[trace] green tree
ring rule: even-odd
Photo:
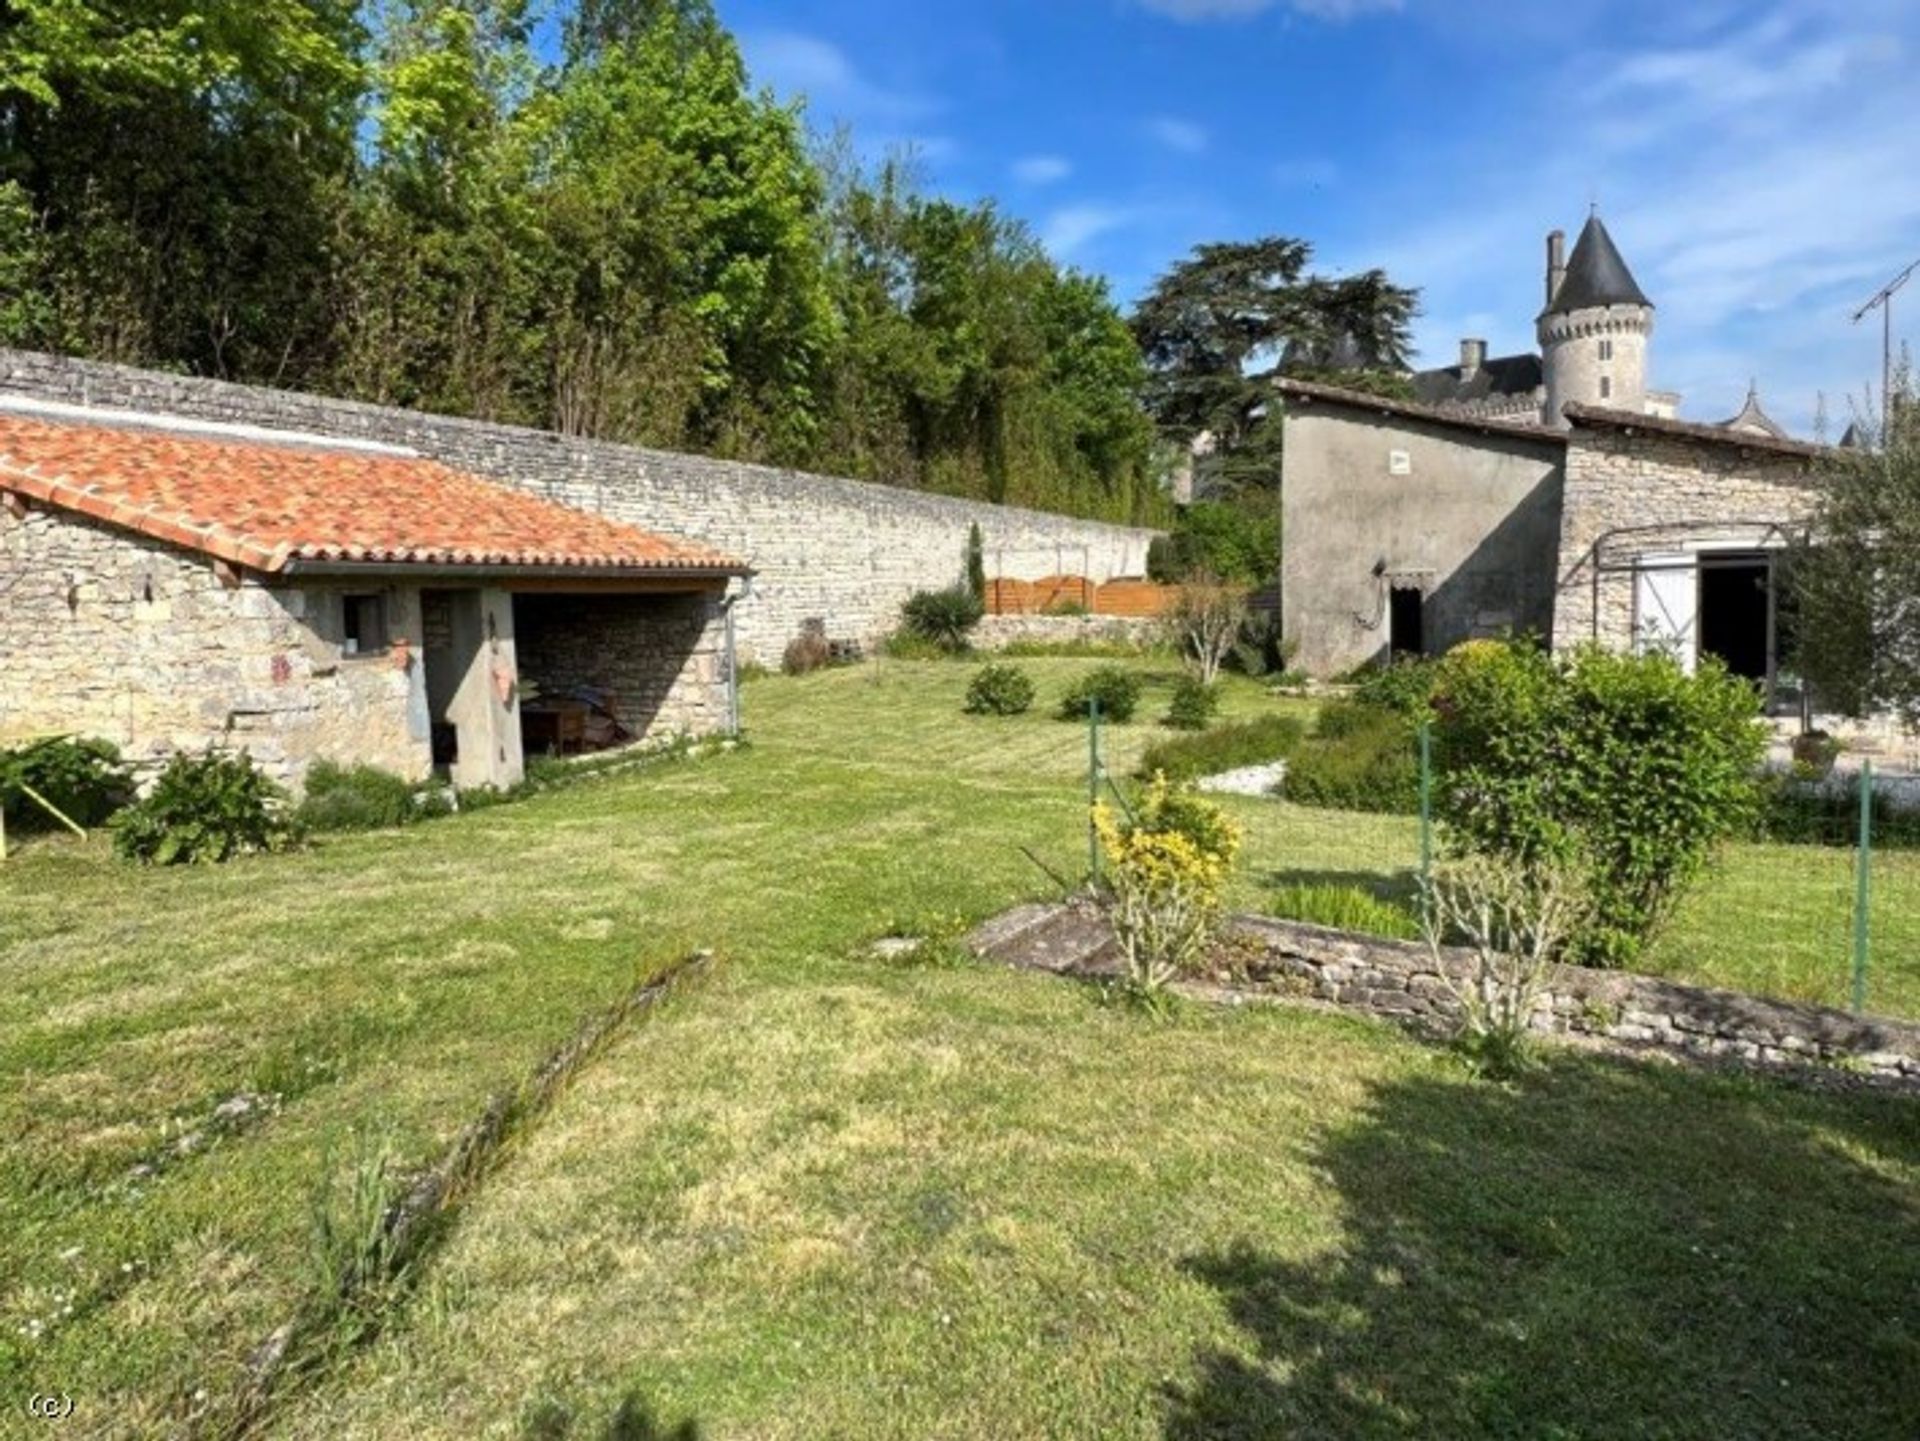
[[[1789,555],[1789,593],[1793,601],[1792,648],[1795,663],[1812,683],[1820,704],[1857,717],[1881,710],[1897,712],[1910,724],[1920,724],[1920,401],[1909,379],[1895,393],[1892,424],[1883,426],[1886,442],[1877,449],[1833,450],[1819,463],[1820,499],[1806,538]]]
[[[1312,248],[1302,240],[1274,236],[1252,241],[1201,245],[1160,278],[1133,314],[1132,326],[1149,369],[1145,406],[1162,434],[1184,446],[1203,434],[1211,438],[1211,450],[1200,460],[1195,481],[1217,496],[1278,487],[1279,426],[1274,420],[1272,380],[1284,370],[1330,378],[1360,376],[1376,388],[1407,366],[1410,322],[1417,310],[1417,292],[1395,285],[1377,270],[1337,281],[1307,273]]]

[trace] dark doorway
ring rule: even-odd
[[[1424,596],[1418,588],[1394,587],[1389,592],[1389,649],[1392,656],[1425,654],[1424,617]]]
[[[1701,562],[1699,577],[1699,643],[1702,651],[1719,657],[1733,673],[1765,686],[1769,679],[1771,640],[1770,562],[1765,556],[1704,557]]]

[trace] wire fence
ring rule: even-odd
[[[1920,776],[1881,774],[1872,759],[1821,780],[1783,779],[1770,797],[1761,828],[1722,847],[1702,874],[1690,882],[1634,968],[1697,984],[1874,1014],[1920,1019]],[[1418,810],[1410,815],[1311,809],[1263,797],[1227,801],[1248,831],[1242,858],[1243,902],[1298,919],[1407,938],[1417,933],[1421,880],[1445,854],[1445,832],[1438,819],[1430,734],[1420,737]],[[1123,795],[1103,763],[1100,718],[1089,718],[1088,801]],[[1097,875],[1100,855],[1090,835],[1089,865]]]

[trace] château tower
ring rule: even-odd
[[[1638,285],[1596,212],[1589,218],[1568,258],[1563,231],[1555,230],[1547,238],[1546,306],[1537,321],[1545,390],[1542,421],[1548,426],[1565,427],[1562,407],[1569,402],[1641,413],[1662,407],[1650,407],[1647,386],[1647,348],[1653,325],[1653,306]]]

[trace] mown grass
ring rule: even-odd
[[[309,1198],[345,1134],[377,1127],[422,1160],[590,1012],[666,961],[701,945],[720,950],[718,974],[615,1047],[481,1194],[385,1339],[283,1418],[295,1435],[599,1434],[624,1399],[728,1434],[1208,1434],[1226,1408],[1322,1434],[1547,1416],[1567,1435],[1688,1431],[1714,1409],[1681,1403],[1688,1388],[1796,1426],[1825,1409],[1847,1434],[1904,1434],[1899,1366],[1913,1367],[1914,1185],[1920,1149],[1910,1105],[1564,1061],[1521,1093],[1478,1087],[1392,1031],[1313,1015],[1193,1015],[1161,1028],[1062,984],[970,969],[894,969],[863,959],[864,941],[887,930],[946,928],[1048,887],[1020,845],[1067,874],[1084,865],[1084,730],[1045,718],[1049,702],[1095,662],[1039,659],[1036,714],[1012,720],[960,715],[969,664],[888,662],[749,689],[750,747],[460,818],[205,872],[130,872],[93,845],[42,844],[0,871],[0,1071],[0,1388],[75,1394],[81,1434],[151,1435],[232,1385],[246,1350],[298,1300]],[[1312,868],[1391,878],[1408,853],[1395,823],[1243,801],[1253,856],[1237,899],[1255,907],[1272,875]],[[135,1182],[128,1177],[237,1092],[278,1093],[278,1110]],[[1544,1364],[1589,1318],[1577,1294],[1604,1291],[1596,1360]],[[1124,775],[1157,727],[1111,729],[1108,766]],[[1726,1324],[1658,1331],[1705,1294]],[[1236,684],[1224,714],[1250,716],[1279,704]],[[1878,1367],[1843,1391],[1840,1350]],[[1755,1336],[1732,1325],[1740,1306],[1770,1318]]]

